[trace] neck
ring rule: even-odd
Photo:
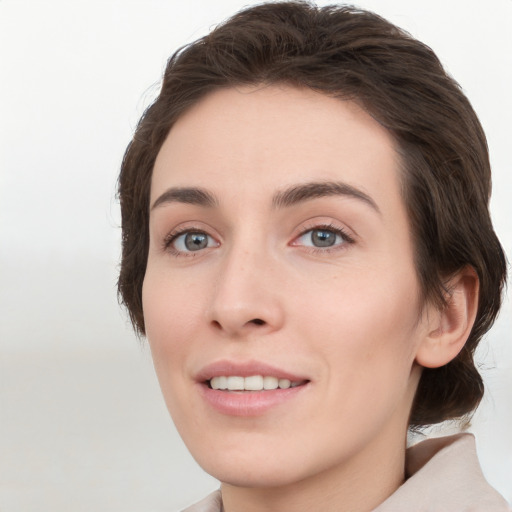
[[[403,436],[395,442],[390,442],[389,437],[383,435],[384,441],[380,446],[369,445],[353,459],[337,466],[329,468],[308,478],[278,487],[252,488],[239,487],[224,483],[221,485],[224,512],[303,512],[320,509],[324,512],[370,512],[394,492],[404,482],[405,446],[405,431]]]

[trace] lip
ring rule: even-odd
[[[272,409],[296,399],[310,387],[310,378],[258,361],[238,362],[224,360],[215,362],[206,366],[199,371],[195,377],[200,395],[210,407],[224,415],[241,417],[246,416],[261,416]],[[246,377],[255,375],[272,376],[282,379],[287,379],[291,381],[305,381],[305,383],[292,388],[260,391],[227,391],[215,390],[209,387],[208,382],[211,378],[218,376],[237,376]]]

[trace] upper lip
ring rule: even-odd
[[[209,381],[211,378],[219,376],[234,376],[247,377],[256,375],[271,376],[281,379],[287,379],[293,382],[308,380],[304,375],[297,374],[259,361],[252,361],[238,362],[226,360],[222,360],[211,363],[205,366],[196,374],[195,379],[199,382]]]

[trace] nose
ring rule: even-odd
[[[284,322],[284,316],[283,303],[281,299],[282,293],[275,263],[264,251],[250,250],[241,250],[233,248],[222,262],[221,267],[216,279],[216,285],[212,295],[211,303],[208,313],[210,323],[215,330],[228,337],[235,338],[242,338],[250,334],[264,334],[273,332],[280,329]]]

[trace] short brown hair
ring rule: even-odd
[[[179,50],[169,59],[159,96],[143,115],[124,156],[119,181],[119,193],[122,217],[122,258],[118,289],[135,328],[142,335],[145,331],[141,297],[148,252],[149,201],[152,172],[156,157],[173,124],[190,106],[215,89],[240,85],[285,83],[357,102],[394,136],[402,162],[402,186],[415,246],[415,263],[424,298],[443,307],[449,294],[445,284],[451,275],[470,265],[478,276],[480,287],[477,318],[465,346],[455,359],[441,368],[424,369],[411,413],[410,424],[417,427],[463,416],[475,409],[483,396],[483,383],[473,361],[475,348],[498,314],[506,272],[505,256],[491,224],[488,208],[491,184],[490,168],[485,135],[474,111],[458,85],[445,71],[432,50],[376,14],[346,6],[317,7],[309,2],[276,2],[247,8],[214,29],[210,34]]]

